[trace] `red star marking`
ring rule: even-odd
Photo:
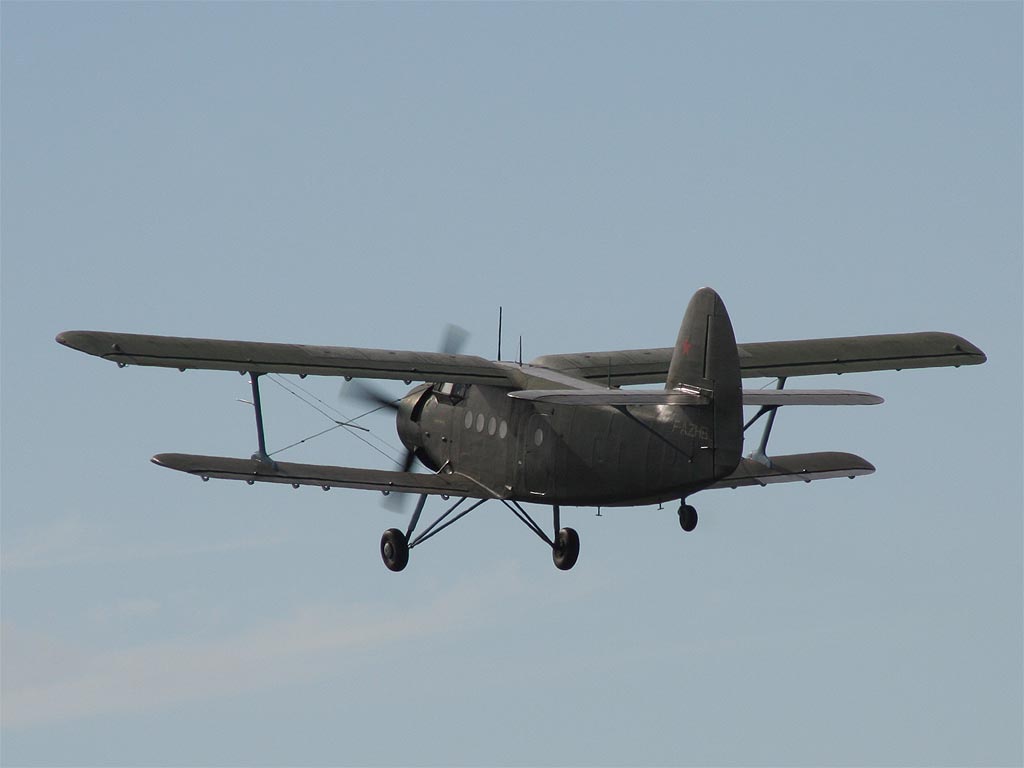
[[[682,350],[684,355],[689,355],[692,348],[692,345],[689,339],[684,339],[682,343]]]

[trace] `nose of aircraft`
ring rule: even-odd
[[[414,452],[423,445],[423,437],[420,422],[421,417],[432,388],[431,384],[421,384],[411,390],[399,400],[396,416],[397,431],[402,442],[408,451],[409,458],[406,463],[411,466],[411,458]]]

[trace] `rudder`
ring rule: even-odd
[[[715,477],[720,478],[732,473],[741,459],[743,434],[742,392],[739,359],[732,324],[722,299],[713,289],[705,287],[698,290],[690,300],[682,321],[668,372],[665,388],[671,390],[684,385],[696,386],[711,391],[713,400],[714,438],[713,442]]]

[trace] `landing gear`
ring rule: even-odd
[[[683,503],[678,510],[679,522],[681,529],[687,532],[691,532],[696,528],[698,521],[698,517],[697,510],[691,505]]]
[[[450,519],[448,519],[467,499],[462,497],[421,533],[415,536],[414,534],[428,495],[422,494],[418,501],[407,531],[403,532],[396,528],[389,529],[382,535],[380,548],[382,559],[386,567],[393,571],[402,571],[408,564],[410,550],[433,536],[482,505],[486,499],[479,499]]]
[[[552,556],[555,566],[560,570],[569,570],[576,564],[580,549],[580,540],[577,532],[573,528],[567,527],[559,530],[556,534],[552,548]]]
[[[409,558],[409,547],[406,535],[398,529],[392,528],[384,532],[381,541],[381,556],[387,568],[395,572],[401,571],[407,566]]]
[[[419,499],[407,531],[392,528],[385,531],[381,539],[380,549],[382,560],[387,568],[396,572],[404,570],[408,564],[411,550],[471,512],[484,503],[487,499],[479,499],[454,514],[468,499],[464,497],[454,502],[446,512],[419,534],[414,534],[428,495],[422,494]],[[578,533],[571,527],[561,527],[559,505],[552,505],[554,537],[544,531],[518,502],[501,499],[502,503],[510,510],[551,549],[553,562],[557,568],[564,571],[573,568],[579,558],[580,542]]]

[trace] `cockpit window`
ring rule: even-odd
[[[468,385],[461,383],[453,383],[448,382],[435,386],[434,391],[439,397],[446,399],[453,404],[457,404],[465,398],[468,389]]]

